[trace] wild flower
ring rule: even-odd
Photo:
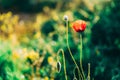
[[[68,36],[69,28],[68,30],[69,26],[68,23],[69,19],[67,15],[66,16],[65,14],[64,19],[66,23],[66,29],[67,27],[66,31],[67,35],[66,36],[67,47],[71,57],[75,65],[75,69],[72,71],[76,71],[74,70],[77,69],[79,77],[79,79],[77,79],[76,74],[75,76],[75,72],[74,75],[73,80],[85,80],[87,80],[85,79],[90,80],[90,63],[88,63],[88,76],[87,77],[85,76],[82,64],[82,36],[81,32],[83,32],[86,28],[86,22],[82,20],[78,20],[74,22],[73,23],[72,27],[75,31],[81,33],[79,34],[80,36],[80,66],[78,66],[77,62],[76,62],[74,57],[73,56],[72,52],[69,45]],[[65,60],[64,51],[63,49],[60,49],[57,54],[57,63],[58,61],[57,67],[61,68],[61,64],[60,63],[58,55],[59,57],[59,53],[62,53],[63,57],[62,55],[63,58],[64,68],[65,79],[68,80],[68,78],[66,68],[66,64]],[[60,71],[61,70],[57,71],[60,72]]]
[[[86,22],[82,20],[78,20],[72,23],[74,24],[72,25],[73,29],[77,32],[83,32],[86,28]]]

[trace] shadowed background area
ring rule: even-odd
[[[77,63],[79,64],[79,60],[80,44],[79,33],[76,33],[72,28],[72,22],[79,19],[85,20],[87,24],[86,30],[82,33],[83,37],[83,67],[86,77],[88,69],[87,64],[91,62],[91,80],[120,80],[120,23],[120,0],[0,0],[0,80],[65,80],[63,65],[62,60],[62,54],[60,60],[62,68],[60,73],[57,73],[56,64],[57,63],[56,56],[57,51],[61,48],[64,50],[65,54],[68,79],[68,80],[72,80],[74,76],[73,74],[73,70],[75,66],[71,58],[67,48],[66,39],[66,31],[65,22],[63,19],[63,15],[68,15],[69,19],[69,42],[70,48],[72,52]],[[78,78],[78,73],[76,69],[76,75]]]

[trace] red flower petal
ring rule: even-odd
[[[83,32],[86,28],[86,22],[82,20],[78,20],[74,22],[72,28],[73,26],[73,29],[77,32]]]

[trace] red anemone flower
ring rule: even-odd
[[[77,32],[83,32],[85,30],[86,26],[86,22],[82,20],[78,20],[72,23],[74,24],[72,25],[73,29]]]

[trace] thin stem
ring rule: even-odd
[[[57,60],[59,60],[59,55],[61,51],[63,58],[64,69],[65,79],[68,80],[67,75],[66,69],[66,65],[64,53],[63,49],[59,49],[59,51],[57,53]]]
[[[88,63],[88,80],[90,80],[90,63]]]
[[[80,32],[80,69],[81,69],[84,80],[85,80],[85,77],[82,65],[82,34]]]
[[[74,58],[70,49],[68,38],[68,21],[66,21],[67,31],[66,29],[67,37],[67,47],[71,57],[78,71],[79,75],[79,79],[83,80],[83,78],[80,72],[80,70]]]
[[[75,73],[76,67],[75,67],[73,71],[74,78],[75,77],[76,77]]]

